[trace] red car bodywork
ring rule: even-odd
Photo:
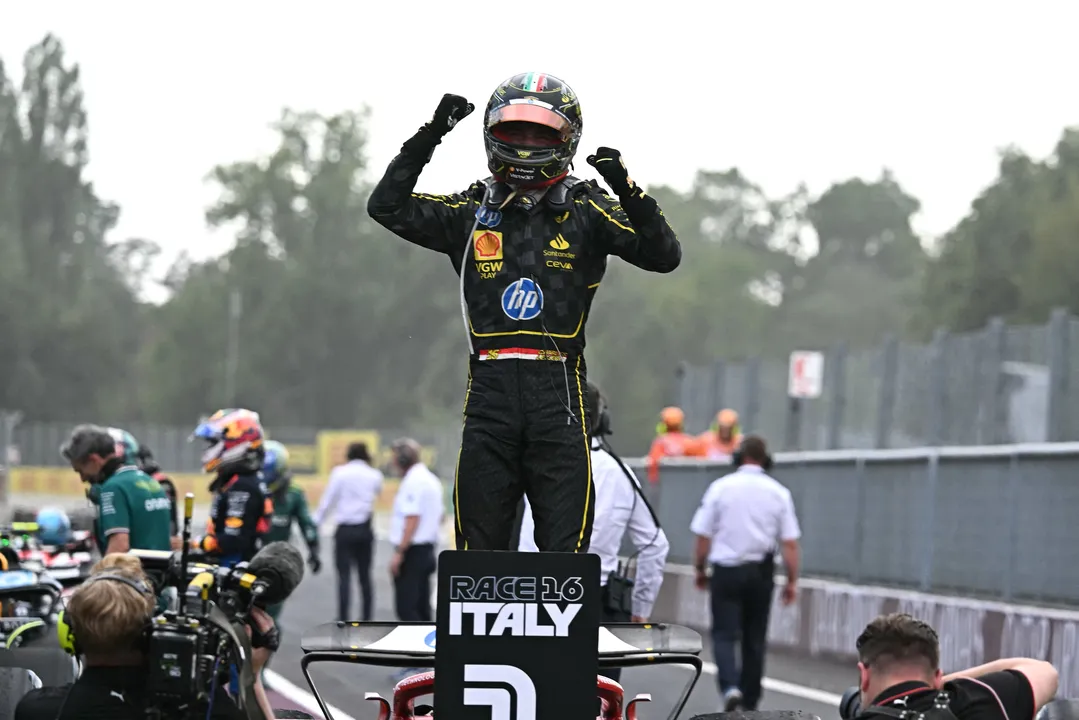
[[[434,671],[430,671],[407,677],[394,686],[392,704],[376,692],[365,693],[365,699],[380,703],[378,720],[409,720],[413,718],[427,718],[434,717],[433,706],[415,703],[418,698],[434,694]],[[650,694],[639,694],[625,706],[623,715],[623,688],[619,683],[603,676],[597,676],[597,695],[600,702],[600,712],[596,720],[637,720],[637,702],[647,702],[651,700]]]

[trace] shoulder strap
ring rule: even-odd
[[[572,203],[575,196],[583,190],[587,189],[588,185],[587,181],[568,174],[567,176],[551,187],[548,191],[545,197],[547,204],[556,209],[564,210]]]
[[[878,716],[893,718],[897,720],[957,720],[956,716],[950,707],[951,696],[947,691],[942,689],[934,697],[932,707],[923,711],[906,708],[899,708],[891,706],[872,706],[864,709],[857,715],[857,720]]]
[[[488,191],[485,207],[493,209],[499,209],[506,200],[511,191],[510,187],[504,183],[497,180],[493,177],[488,177],[477,182],[474,186],[474,196],[479,199],[483,198],[485,192]]]

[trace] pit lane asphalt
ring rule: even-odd
[[[307,572],[304,580],[288,601],[280,618],[282,645],[269,667],[302,690],[310,691],[298,664],[302,655],[298,642],[304,631],[316,625],[335,620],[337,589],[332,553],[333,540],[327,536],[323,540],[323,569],[317,576]],[[375,691],[387,698],[391,697],[393,669],[349,664],[319,663],[311,667],[311,675],[324,700],[358,720],[377,718],[377,705],[363,699],[364,692]],[[666,717],[692,672],[689,667],[665,666],[652,668],[623,670],[622,678],[627,700],[639,693],[652,693],[652,702],[638,706],[641,717],[659,719]],[[782,656],[773,652],[768,655],[766,669],[768,677],[805,687],[840,694],[856,679],[855,670],[831,663]],[[375,584],[375,621],[395,621],[392,586],[388,569],[392,549],[388,542],[378,541],[371,576]],[[835,706],[765,689],[761,710],[803,710],[826,720],[835,720],[839,716]],[[681,717],[687,719],[696,714],[716,712],[721,709],[714,675],[705,672],[699,680]],[[358,616],[358,586],[353,589],[353,614]],[[710,642],[706,636],[704,658],[711,662]]]

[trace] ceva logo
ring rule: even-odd
[[[501,300],[502,307],[505,314],[512,319],[520,321],[531,320],[540,315],[543,307],[543,296],[541,288],[532,280],[528,278],[521,278],[505,288]]]

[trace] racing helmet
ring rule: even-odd
[[[263,461],[265,436],[258,413],[245,409],[223,409],[216,412],[196,427],[189,440],[201,439],[207,447],[200,457],[204,472],[222,474],[246,474],[258,471]]]
[[[264,457],[262,465],[263,479],[270,493],[275,493],[287,486],[291,478],[290,458],[288,450],[282,443],[272,440],[266,440],[264,447]]]
[[[582,134],[583,122],[579,102],[573,90],[559,78],[545,73],[531,72],[518,74],[502,82],[493,93],[486,108],[483,132],[489,170],[497,180],[524,186],[544,186],[552,184],[567,173],[577,149]]]
[[[142,471],[148,475],[153,476],[161,470],[160,464],[155,459],[152,452],[147,446],[140,444],[136,454],[136,464]]]
[[[139,454],[140,444],[130,432],[119,428],[110,427],[106,429],[116,442],[116,456],[122,459],[124,465],[139,465]]]
[[[72,525],[69,517],[65,511],[56,507],[47,507],[42,509],[37,513],[35,522],[38,528],[36,535],[39,542],[45,545],[59,546],[64,545],[72,539]]]

